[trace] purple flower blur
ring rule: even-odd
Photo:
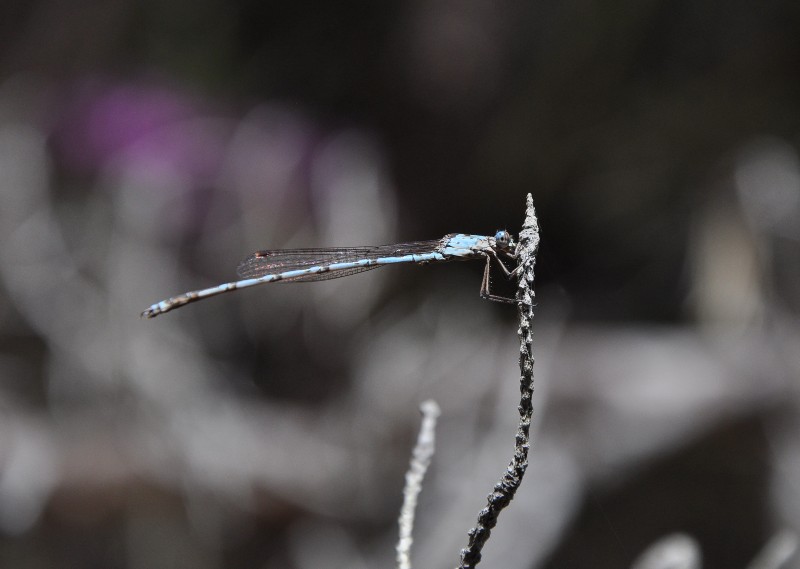
[[[227,128],[211,128],[207,110],[197,101],[183,93],[160,86],[143,83],[132,83],[117,85],[95,81],[77,86],[55,129],[54,146],[65,167],[80,174],[92,174],[101,170],[120,157],[144,163],[151,161],[157,164],[168,165],[187,176],[197,183],[206,182],[217,175],[229,133]]]

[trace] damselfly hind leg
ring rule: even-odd
[[[501,265],[508,276],[512,275],[514,271],[508,271],[506,267],[499,260],[496,256],[491,255],[487,255],[487,260],[484,271],[480,292],[481,298],[498,302],[516,304],[516,299],[514,298],[493,294],[490,289],[490,281],[491,263],[493,258]]]
[[[503,262],[498,254],[495,250],[490,249],[487,253],[487,258],[494,259],[503,272],[505,276],[510,278],[516,274],[518,267],[510,271],[507,266]],[[509,252],[500,251],[512,259],[516,259],[516,255]]]

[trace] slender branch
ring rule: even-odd
[[[479,512],[477,525],[468,532],[469,539],[467,547],[462,549],[459,569],[472,569],[480,562],[482,549],[496,524],[499,514],[511,501],[520,485],[528,463],[529,441],[529,433],[532,414],[533,372],[532,334],[531,325],[533,316],[534,294],[533,288],[535,260],[539,242],[539,228],[533,205],[532,195],[528,194],[526,202],[526,215],[516,251],[518,259],[518,286],[516,297],[519,315],[520,363],[520,390],[521,396],[519,408],[520,419],[516,435],[514,454],[506,471],[489,496],[487,506]]]
[[[409,469],[405,477],[404,499],[399,519],[400,536],[396,548],[397,554],[396,559],[398,569],[411,569],[410,552],[413,541],[412,535],[417,499],[422,487],[422,482],[435,450],[435,433],[436,421],[440,413],[439,407],[435,401],[427,400],[420,405],[420,410],[423,416],[421,426],[416,445],[413,451]]]

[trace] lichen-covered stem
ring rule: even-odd
[[[479,512],[476,526],[468,532],[469,539],[467,547],[462,549],[459,569],[472,569],[481,561],[481,551],[497,521],[499,514],[511,501],[520,485],[528,463],[529,435],[532,413],[533,377],[532,324],[534,300],[534,269],[539,240],[539,228],[533,204],[532,196],[528,193],[526,203],[526,215],[516,251],[519,266],[518,273],[518,286],[516,297],[519,315],[518,335],[520,340],[520,390],[521,396],[519,406],[520,419],[516,433],[514,454],[505,472],[488,497],[488,505]]]

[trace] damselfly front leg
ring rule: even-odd
[[[501,267],[505,275],[510,278],[516,274],[517,269],[509,270],[498,257],[495,251],[491,250],[486,253],[486,263],[480,291],[481,298],[504,303],[516,303],[516,299],[499,295],[493,294],[490,289],[490,278],[492,259]]]

